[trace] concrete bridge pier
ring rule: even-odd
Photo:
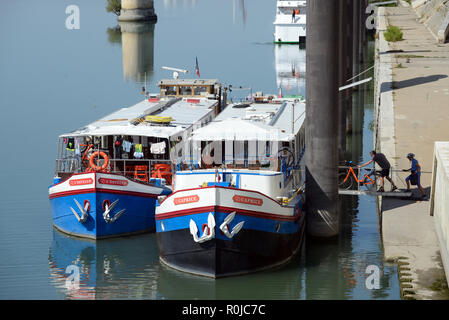
[[[362,28],[360,9],[361,5],[360,0],[353,0],[352,6],[353,12],[353,70],[354,74],[360,73],[359,62],[360,64],[360,44],[361,26]],[[354,88],[357,90],[357,87]]]
[[[310,236],[322,238],[335,238],[339,232],[339,211],[337,178],[338,166],[338,121],[339,117],[337,104],[338,98],[338,47],[337,43],[339,36],[334,34],[338,29],[338,1],[318,0],[310,0],[308,4],[306,60],[306,123],[305,132],[307,144],[306,161],[306,167],[307,231]]]
[[[338,86],[342,86],[348,84],[347,80],[352,78],[353,66],[352,44],[353,40],[352,24],[353,0],[342,0],[338,2],[339,11],[338,48],[339,60],[338,67]],[[347,128],[348,118],[351,119],[352,105],[352,87],[343,91],[339,92],[339,101],[338,105],[339,119],[338,138],[339,158],[342,159],[346,158],[346,150]]]
[[[131,21],[135,22],[140,21],[157,21],[157,16],[154,9],[154,0],[121,0],[121,10],[120,15],[118,19],[120,21]]]

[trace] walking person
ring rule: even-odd
[[[295,21],[295,18],[296,12],[293,8],[292,11],[292,23],[296,22]]]
[[[393,181],[389,176],[391,166],[385,155],[382,153],[378,153],[374,150],[370,152],[372,159],[364,164],[358,166],[358,168],[360,168],[368,165],[372,163],[373,162],[377,163],[381,168],[380,175],[380,180],[381,186],[378,190],[378,192],[385,192],[384,187],[384,178],[385,178],[390,182],[392,186],[391,191],[392,192],[397,189],[397,188]]]
[[[410,184],[417,185],[417,186],[421,193],[423,198],[426,197],[426,194],[420,183],[421,169],[421,168],[413,153],[408,153],[407,158],[411,163],[411,168],[407,169],[403,169],[404,172],[410,171],[411,173],[405,180],[407,184],[407,191],[410,191]]]

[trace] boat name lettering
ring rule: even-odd
[[[97,181],[101,184],[113,185],[120,186],[126,186],[128,185],[128,181],[119,179],[101,178]]]
[[[176,198],[174,200],[174,204],[177,205],[186,204],[196,202],[200,201],[199,200],[199,196],[197,195],[190,195],[192,196],[187,196]]]
[[[78,179],[70,180],[69,183],[70,187],[71,186],[88,185],[93,183],[93,179],[91,178],[84,178],[82,179]]]
[[[262,199],[249,197],[238,195],[236,195],[232,198],[234,202],[246,204],[260,206],[262,206],[263,202],[263,200]]]

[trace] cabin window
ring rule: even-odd
[[[240,166],[244,166],[245,161],[245,142],[243,141],[235,141],[234,144],[234,153],[235,163]]]
[[[192,95],[192,87],[182,86],[180,86],[179,89],[179,95],[188,95],[188,96]]]
[[[165,95],[177,95],[177,87],[175,86],[167,86],[165,89]]]
[[[202,165],[200,165],[204,168],[208,168],[213,167],[219,165],[221,165],[222,159],[222,152],[221,148],[222,144],[221,141],[202,141],[201,144],[201,153]]]
[[[207,87],[199,86],[195,86],[194,89],[194,95],[196,96],[203,95],[207,93]]]
[[[266,141],[265,148],[265,153],[266,157],[270,157],[271,154],[270,141]]]
[[[108,136],[101,136],[101,149],[108,149]]]
[[[234,161],[234,144],[232,140],[225,140],[224,143],[224,151],[225,149],[224,156],[224,163],[227,164],[232,164]]]

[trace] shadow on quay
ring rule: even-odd
[[[405,80],[400,81],[384,82],[381,85],[381,92],[386,92],[399,89],[415,86],[428,83],[437,81],[441,79],[447,78],[449,76],[440,74],[438,75],[433,75],[422,77],[417,77]]]
[[[388,198],[388,202],[384,202],[383,207],[384,210],[389,210],[405,206],[421,201],[429,201],[429,197],[431,188],[430,186],[424,188],[425,194],[426,192],[426,197],[422,198],[418,189],[414,188],[412,188],[412,196],[410,197],[402,197]]]

